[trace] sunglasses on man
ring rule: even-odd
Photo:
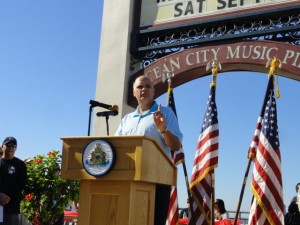
[[[6,144],[4,145],[8,148],[16,148],[18,146],[11,144]]]

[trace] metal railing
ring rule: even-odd
[[[241,220],[242,224],[247,225],[248,223],[249,212],[247,211],[240,211],[238,215],[238,218]],[[232,211],[231,210],[227,211],[229,215],[229,219],[234,220],[236,213],[236,211]]]

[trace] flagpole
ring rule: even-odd
[[[187,171],[185,162],[183,159],[182,164],[183,170],[186,183],[187,191],[188,198],[190,202],[191,205],[192,203],[192,197],[189,186],[189,183]],[[168,73],[164,73],[162,79],[164,80],[162,80],[163,82],[167,81],[168,85],[168,93],[170,96],[171,88],[172,90],[171,83],[171,77],[175,76],[174,75],[173,71]],[[167,102],[167,105],[169,105],[169,99]],[[176,110],[174,113],[176,114]]]
[[[195,205],[196,208],[194,214],[194,218],[191,219],[189,224],[205,224],[214,225],[214,217],[213,213],[215,197],[215,193],[214,170],[217,166],[218,162],[219,134],[219,129],[217,115],[217,109],[215,101],[216,85],[216,78],[218,71],[221,67],[219,62],[215,59],[207,64],[206,69],[212,68],[213,79],[210,85],[210,92],[208,98],[206,111],[204,115],[203,123],[201,128],[201,132],[198,139],[192,174],[191,179],[190,188]]]
[[[217,61],[219,60],[215,59],[213,60],[207,64],[206,69],[207,70],[211,69],[212,75],[212,81],[210,85],[210,87],[216,86],[217,75],[219,70],[221,69],[221,64]],[[215,218],[214,211],[215,193],[215,179],[214,168],[211,173],[211,184],[212,188],[211,201],[211,225],[214,225]]]
[[[184,158],[183,160],[181,160],[182,165],[185,179],[187,191],[187,193],[190,205],[190,212],[192,217],[194,212],[192,208],[193,202],[193,201],[191,193],[189,186],[189,183],[187,171],[186,166]],[[162,77],[162,82],[164,83],[166,80],[168,83],[168,96],[167,105],[170,106],[169,104],[170,102],[170,94],[172,90],[171,83],[171,77],[175,76],[173,72],[166,72],[168,73],[164,73]],[[175,106],[173,110],[175,114],[177,116],[176,110]]]
[[[191,200],[191,191],[190,193],[189,183],[187,171],[185,161],[183,161],[182,163],[185,179],[187,188],[187,192],[189,200]]]
[[[212,170],[211,177],[212,181],[211,179],[212,184],[211,205],[211,224],[214,225],[215,216],[214,214],[214,210],[215,194],[215,179],[214,170]]]
[[[186,183],[187,190],[188,200],[189,198],[190,210],[191,215],[190,218],[192,218],[193,217],[194,211],[192,206],[194,202],[191,192],[189,184],[189,182],[186,166],[185,161],[183,161],[182,164],[183,169]]]
[[[242,187],[240,194],[239,200],[235,216],[234,220],[234,224],[232,225],[236,225],[239,212],[240,212],[240,209],[243,197],[245,188],[247,181],[250,168],[252,159],[250,156],[248,162],[247,167],[245,173],[243,182]]]
[[[186,166],[185,161],[182,161],[182,165],[184,173],[186,184],[187,189],[187,193],[189,201],[190,207],[190,215],[191,213],[190,218],[194,217],[193,216],[194,212],[193,206],[192,208],[194,201],[193,196],[192,196],[189,184],[189,182]]]
[[[251,204],[249,218],[249,224],[255,223],[256,224],[269,224],[284,225],[284,206],[282,182],[281,165],[280,149],[278,133],[277,114],[276,100],[274,94],[274,82],[273,71],[270,71],[269,76],[268,83],[262,109],[258,119],[257,125],[259,132],[255,131],[255,135],[253,139],[256,139],[255,151],[260,153],[260,157],[254,158],[259,165],[264,165],[263,169],[254,167],[251,185],[251,190],[254,196],[254,200]],[[272,69],[276,68],[276,62],[277,58],[274,58],[271,63]],[[265,179],[261,179],[262,176]],[[269,163],[274,162],[276,163]]]

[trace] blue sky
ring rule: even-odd
[[[38,154],[46,154],[53,149],[61,151],[62,147],[61,137],[68,136],[87,136],[89,108],[89,101],[95,97],[101,25],[102,1],[98,0],[40,0],[2,0],[0,4],[0,66],[1,88],[2,92],[0,100],[1,110],[1,125],[0,139],[2,140],[7,136],[15,136],[18,140],[17,156],[21,158],[34,156]],[[224,199],[228,210],[236,210],[247,162],[247,154],[261,107],[267,84],[267,73],[238,72],[222,73],[218,74],[216,100],[218,108],[220,133],[219,165],[216,171],[216,197]],[[300,122],[298,118],[300,87],[299,82],[286,78],[280,77],[279,82],[281,93],[281,98],[277,100],[280,142],[281,146],[284,199],[286,206],[295,194],[294,186],[300,181],[298,169],[300,155],[299,150],[299,132]],[[195,150],[206,106],[211,76],[192,81],[174,89],[175,99],[180,126],[184,136],[183,144],[186,155],[186,164],[189,177],[191,173]],[[180,206],[184,207],[187,194],[182,167],[179,165],[178,189]],[[252,169],[251,167],[241,210],[248,211],[252,196],[249,190]],[[166,106],[166,94],[156,100]]]

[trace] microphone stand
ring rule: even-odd
[[[107,136],[109,136],[109,127],[108,120],[110,115],[114,116],[118,115],[118,106],[114,105],[109,105],[102,103],[96,101],[90,100],[89,114],[88,129],[88,136],[90,136],[90,132],[91,120],[92,109],[95,107],[102,107],[110,110],[111,111],[106,111],[97,113],[96,115],[99,116],[105,117],[106,119]]]
[[[99,112],[95,114],[99,117],[102,116],[100,117],[105,117],[106,121],[106,126],[107,136],[109,136],[109,122],[108,124],[109,117],[109,113],[111,113],[111,111],[102,111],[104,112]]]
[[[91,120],[91,116],[93,105],[90,105],[89,110],[89,116],[88,129],[88,136],[90,136],[90,130]]]
[[[109,135],[109,122],[108,124],[109,115],[107,114],[105,115],[106,121],[107,135],[108,137]]]
[[[90,136],[90,131],[91,119],[91,115],[93,106],[91,105],[89,109],[89,116],[88,131],[88,136]],[[108,121],[109,117],[109,114],[106,114],[105,116],[106,122],[107,137],[108,135],[109,137],[109,125]]]

